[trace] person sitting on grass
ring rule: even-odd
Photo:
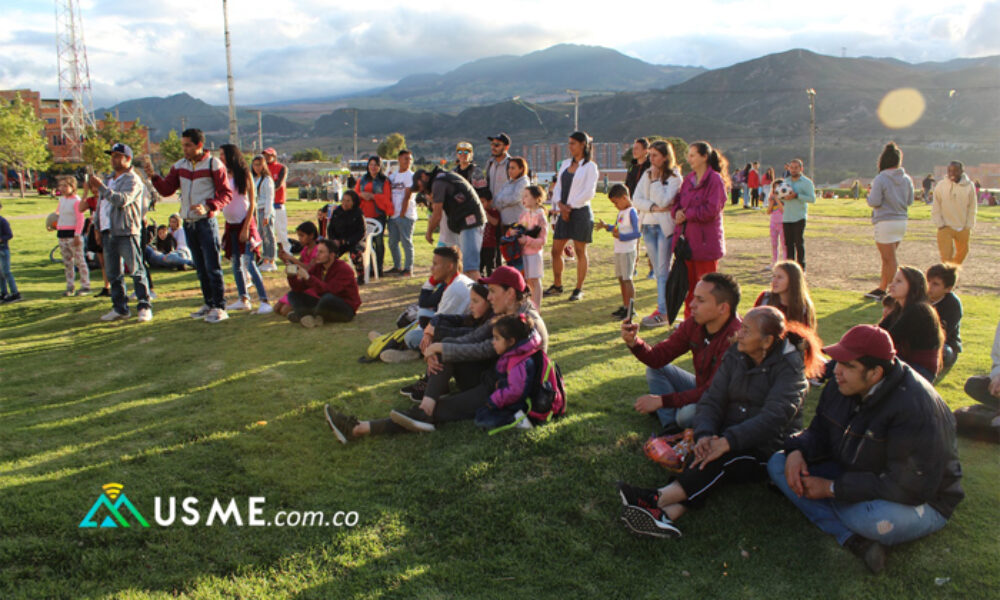
[[[878,574],[886,563],[886,547],[918,539],[942,528],[963,497],[954,418],[929,381],[897,357],[892,338],[885,330],[867,324],[852,327],[837,343],[822,350],[836,361],[835,378],[824,387],[812,422],[803,432],[786,440],[783,451],[775,453],[768,463],[769,477],[792,503],[821,530],[834,536],[839,544],[863,559],[869,570]]]
[[[531,423],[527,418],[529,407],[528,400],[541,375],[531,357],[540,349],[541,339],[529,317],[523,314],[501,316],[493,323],[493,347],[500,357],[492,374],[496,386],[484,405],[477,410],[474,421],[477,427],[490,431],[512,425],[520,429],[531,429]]]
[[[194,263],[188,256],[177,250],[177,241],[172,234],[168,225],[159,225],[156,229],[156,234],[152,242],[144,247],[144,258],[151,267],[167,269],[174,269],[183,270],[188,267],[193,267]]]
[[[799,322],[814,330],[817,324],[815,310],[802,269],[795,261],[781,261],[774,265],[770,290],[763,291],[756,300],[754,306],[774,306],[784,314],[788,320]]]
[[[767,479],[766,463],[773,453],[781,448],[789,435],[801,429],[803,401],[808,390],[807,377],[816,375],[824,367],[819,355],[821,345],[813,330],[797,322],[789,321],[775,307],[752,308],[743,319],[736,344],[728,349],[708,389],[698,402],[693,423],[695,446],[685,459],[684,468],[672,483],[658,490],[638,488],[622,482],[617,486],[623,505],[621,517],[627,528],[638,534],[661,538],[678,537],[682,534],[674,522],[690,508],[700,508],[709,494],[720,484],[759,482]]]
[[[953,366],[962,350],[962,344],[960,334],[960,326],[963,313],[962,303],[958,297],[953,291],[958,279],[959,266],[951,263],[938,263],[929,268],[926,274],[928,299],[937,313],[945,333],[945,340],[942,349],[942,372],[948,370]]]
[[[289,321],[301,323],[303,327],[309,328],[322,326],[326,322],[346,322],[352,320],[361,304],[358,287],[351,267],[345,262],[337,258],[335,245],[327,239],[316,245],[315,259],[308,264],[296,259],[281,247],[279,257],[296,269],[290,270],[287,277],[291,291],[287,294],[288,302],[292,309],[288,316]]]
[[[638,213],[633,206],[626,186],[622,184],[614,184],[607,196],[618,211],[615,224],[610,225],[599,219],[594,225],[595,231],[604,230],[610,232],[615,239],[614,246],[614,256],[615,274],[619,283],[623,305],[610,315],[620,320],[625,318],[628,306],[636,294],[632,280],[635,269],[638,239],[641,235]]]
[[[980,404],[957,409],[955,413],[959,434],[1000,444],[1000,323],[998,323],[991,352],[992,368],[989,375],[978,375],[967,378],[964,388],[966,394]]]
[[[310,221],[307,221],[300,224],[296,229],[296,233],[301,250],[299,257],[299,262],[306,265],[310,265],[317,255],[318,249],[319,232],[315,224]],[[273,306],[273,312],[285,317],[292,311],[287,294],[279,299]],[[283,248],[283,245],[278,244]]]
[[[740,286],[732,276],[720,273],[710,273],[703,276],[695,288],[691,306],[692,316],[684,321],[667,339],[652,347],[638,337],[639,323],[622,323],[622,337],[634,356],[647,366],[646,375],[650,394],[641,396],[634,403],[635,410],[642,413],[654,413],[666,430],[677,430],[689,427],[695,415],[695,404],[708,388],[734,336],[741,327],[741,320],[737,313],[740,296]],[[691,351],[695,374],[685,371],[671,363],[687,353]]]
[[[878,325],[890,334],[900,359],[906,362],[929,381],[933,381],[940,370],[941,360],[941,351],[944,339],[940,321],[937,313],[929,302],[927,292],[927,280],[920,270],[907,266],[901,266],[888,286],[888,295],[893,298],[894,304]]]

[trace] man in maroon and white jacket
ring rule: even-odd
[[[173,165],[166,177],[161,177],[153,171],[152,165],[147,156],[144,168],[156,190],[163,196],[170,196],[179,190],[181,197],[180,213],[184,223],[184,231],[200,283],[205,305],[191,314],[192,317],[214,323],[228,318],[225,308],[223,273],[219,251],[219,234],[215,214],[231,201],[232,195],[225,165],[204,148],[204,133],[198,129],[186,129],[182,135],[182,148],[185,156]]]
[[[710,273],[703,276],[696,286],[691,305],[692,314],[665,340],[652,347],[637,336],[639,325],[626,322],[622,323],[622,337],[634,355],[647,366],[646,375],[651,394],[638,397],[634,405],[636,411],[644,413],[655,413],[664,427],[689,428],[695,414],[695,405],[707,389],[742,322],[737,313],[741,288],[732,276],[720,273]],[[670,363],[688,352],[692,353],[695,374],[689,373]]]

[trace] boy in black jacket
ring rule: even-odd
[[[938,263],[929,268],[926,274],[928,285],[928,299],[937,312],[946,336],[944,345],[942,349],[942,374],[953,365],[962,349],[960,334],[960,324],[963,314],[963,308],[960,300],[953,290],[957,282],[959,266],[954,264],[946,263]]]

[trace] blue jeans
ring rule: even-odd
[[[480,251],[482,246],[483,234],[483,226],[479,226],[463,230],[458,234],[459,240],[458,244],[462,253],[462,272],[479,271]]]
[[[750,187],[746,184],[742,184],[743,206],[748,208],[750,205]]]
[[[184,222],[184,228],[188,244],[199,280],[204,302],[208,307],[221,309],[225,309],[223,270],[219,251],[220,243],[217,221],[213,218],[205,218],[200,220]]]
[[[256,263],[256,258],[249,242],[244,244],[245,252],[241,255],[239,251],[239,243],[238,236],[233,236],[233,246],[231,252],[231,260],[233,275],[240,298],[248,297],[245,280],[243,273],[244,268],[248,271],[254,286],[257,290],[258,296],[261,302],[268,302],[267,293],[260,272]]]
[[[797,496],[788,485],[785,476],[786,455],[782,450],[772,456],[768,463],[769,476],[777,486],[808,519],[823,531],[834,536],[841,546],[853,535],[859,535],[887,546],[891,546],[921,538],[942,528],[948,521],[930,505],[913,506],[882,500],[872,500],[853,503],[838,502],[832,499],[813,500]],[[815,476],[835,478],[839,471],[839,466],[831,463],[810,466],[810,473]]]
[[[275,221],[273,216],[266,226],[262,224],[265,212],[258,208],[256,215],[258,227],[262,240],[262,255],[264,259],[273,262],[276,258]],[[322,236],[326,237],[326,232],[320,232]]]
[[[151,246],[144,247],[144,256],[146,261],[151,267],[160,268],[175,268],[183,266],[194,266],[193,262],[180,252],[172,252],[165,254],[158,251]]]
[[[403,271],[411,271],[413,264],[413,251],[414,249],[412,237],[415,225],[415,221],[403,216],[390,218],[388,222],[389,236],[388,242],[393,261],[393,267],[399,270],[401,257],[399,246],[402,241],[403,253],[405,259]]]
[[[694,375],[669,363],[658,369],[647,367],[646,377],[650,394],[663,395],[690,390],[696,388],[696,380]],[[696,404],[694,403],[680,408],[661,408],[656,411],[656,416],[664,427],[675,423],[680,427],[685,428],[689,426],[694,417]]]
[[[404,334],[404,342],[409,349],[415,350],[419,350],[420,343],[423,337],[423,328],[417,326]]]
[[[653,265],[653,270],[657,283],[657,309],[662,314],[666,315],[666,286],[670,269],[672,236],[665,236],[660,226],[647,224],[642,226],[642,235],[645,242],[647,253]]]
[[[12,295],[19,293],[10,267],[10,252],[9,248],[0,248],[0,294],[5,295],[9,293]]]
[[[151,308],[150,302],[148,284],[138,236],[128,236],[112,235],[107,230],[102,237],[105,262],[105,271],[109,282],[113,307],[116,312],[123,315],[129,314],[129,310],[124,285],[124,277],[125,269],[132,276],[138,309]]]

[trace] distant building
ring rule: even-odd
[[[22,100],[33,107],[37,117],[45,121],[44,132],[47,147],[51,151],[54,162],[67,162],[69,148],[62,135],[60,127],[60,100],[41,98],[40,93],[32,90],[23,89],[21,90],[0,90],[0,100],[13,101],[19,93]],[[149,145],[148,130],[145,126],[139,125],[145,143],[143,148],[132,149],[138,154],[149,153]],[[123,130],[130,131],[137,126],[136,121],[123,121],[119,123]],[[98,119],[97,126],[101,125],[103,121]]]

